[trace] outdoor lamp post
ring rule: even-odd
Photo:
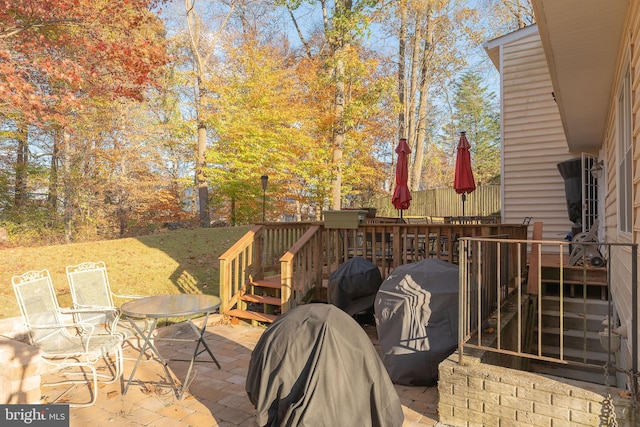
[[[262,221],[265,222],[265,211],[266,191],[268,181],[268,177],[267,175],[263,175],[262,177],[261,175],[261,181],[263,192],[262,216]]]

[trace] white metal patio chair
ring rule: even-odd
[[[135,329],[129,321],[120,322],[120,310],[114,303],[114,298],[125,299],[141,298],[139,295],[123,295],[115,294],[111,291],[105,263],[101,261],[97,262],[84,262],[77,265],[66,266],[66,272],[71,292],[74,307],[84,309],[99,309],[105,311],[90,313],[81,311],[77,313],[78,320],[90,323],[99,328],[104,329],[109,333],[119,333],[127,340],[135,335]],[[148,328],[148,321],[135,321],[142,332]]]
[[[89,406],[96,402],[98,379],[107,383],[113,382],[119,379],[122,371],[122,336],[118,334],[94,334],[94,326],[89,323],[70,323],[64,321],[64,314],[74,315],[74,310],[63,311],[59,307],[49,272],[45,269],[40,271],[30,271],[12,278],[12,285],[32,344],[40,349],[43,361],[52,366],[68,379],[44,384],[45,386],[72,385],[50,403],[56,403],[77,384],[86,384],[90,387],[91,399],[88,403],[68,403],[72,406]],[[102,361],[106,364],[107,374],[97,372],[96,365]]]

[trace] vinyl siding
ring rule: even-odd
[[[637,2],[631,2],[618,57],[616,78],[613,84],[612,98],[610,101],[608,118],[602,150],[605,160],[606,184],[607,188],[605,200],[605,237],[607,242],[626,243],[637,243],[640,230],[640,157],[639,135],[640,131],[640,100],[639,96],[640,76],[640,54],[637,48],[633,49],[632,46],[640,46],[640,8]],[[617,162],[618,142],[618,118],[617,103],[622,80],[627,64],[631,66],[632,116],[633,183],[633,235],[618,232]],[[627,325],[629,332],[631,331],[632,306],[631,260],[629,247],[624,247],[613,250],[609,262],[613,300],[622,323]],[[630,344],[625,340],[626,345]]]
[[[503,44],[501,62],[503,161],[503,209],[504,221],[508,223],[519,222],[525,217],[532,217],[534,221],[543,222],[543,240],[560,240],[571,231],[572,224],[568,217],[564,187],[564,181],[557,168],[558,163],[579,156],[569,153],[559,113],[552,95],[552,86],[540,38],[536,33]]]

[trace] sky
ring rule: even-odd
[[[500,85],[499,84],[499,74],[497,70],[482,47],[482,44],[490,39],[487,39],[474,46],[465,46],[464,50],[468,52],[467,60],[469,64],[466,70],[472,70],[480,74],[489,90],[495,93],[496,97],[499,98]],[[381,24],[373,24],[370,28],[371,36],[367,41],[368,45],[378,51],[394,55],[397,53],[398,45],[397,39],[385,35],[385,27]],[[294,12],[303,32],[307,35],[319,22],[319,8],[311,6],[309,3],[304,3]],[[288,35],[290,41],[293,47],[299,47],[301,43],[292,23],[288,13],[283,7],[281,13],[283,29]],[[480,0],[464,0],[461,5],[472,8],[484,8]],[[491,25],[484,22],[481,23],[486,27],[491,27]]]

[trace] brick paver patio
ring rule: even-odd
[[[133,384],[124,397],[121,393],[123,385],[119,382],[112,384],[101,384],[97,401],[93,406],[82,408],[70,408],[70,426],[97,427],[106,425],[158,427],[171,426],[221,426],[237,426],[256,427],[255,411],[247,396],[245,389],[246,374],[252,350],[265,329],[244,324],[237,325],[223,324],[221,316],[212,316],[205,338],[221,366],[220,370],[212,363],[195,363],[196,374],[182,400],[177,400],[171,388]],[[412,387],[396,385],[396,389],[401,400],[405,417],[404,426],[433,426],[438,423],[437,406],[437,387]],[[156,360],[142,361],[135,378],[161,382],[165,375],[161,365]],[[164,358],[189,358],[193,347],[180,343],[158,341],[158,347]],[[137,353],[137,344],[125,347],[125,365],[123,381],[127,379],[132,370]],[[184,377],[188,363],[170,361],[169,365],[179,378]],[[187,332],[178,325],[161,328],[161,333],[176,336]],[[45,386],[42,390],[46,400],[55,397],[60,390]],[[87,395],[87,389],[79,388],[69,393],[69,398]],[[376,345],[375,327],[364,327]],[[199,358],[206,359],[204,352]]]

